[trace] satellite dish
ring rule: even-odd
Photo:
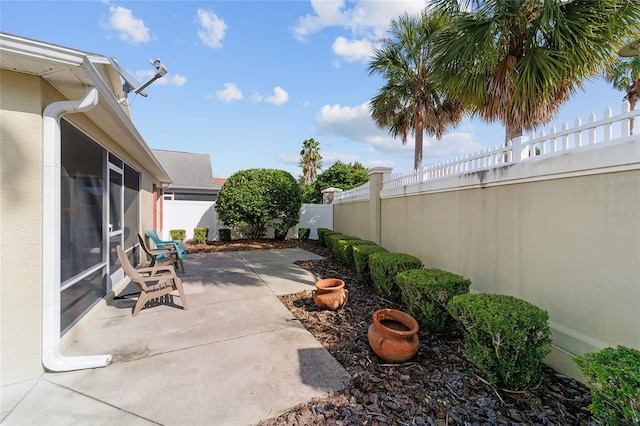
[[[640,38],[639,38],[632,41],[625,46],[619,50],[618,54],[623,57],[627,57],[636,56],[640,55]]]
[[[150,60],[151,65],[155,67],[157,71],[153,77],[141,85],[137,80],[122,67],[119,64],[115,58],[109,58],[110,63],[113,65],[124,81],[123,88],[125,95],[132,92],[142,95],[144,97],[148,96],[144,89],[163,76],[167,73],[167,69],[160,59]]]

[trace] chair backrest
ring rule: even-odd
[[[153,259],[155,257],[150,253],[149,249],[146,244],[143,237],[138,233],[138,238],[141,246],[143,250],[149,258]]]
[[[143,278],[131,264],[126,254],[119,244],[116,248],[119,262],[122,267],[124,271],[129,277],[132,280]]]
[[[155,230],[151,229],[152,230],[147,230],[147,235],[149,236],[156,246],[161,245],[161,241]]]

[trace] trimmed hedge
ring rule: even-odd
[[[209,229],[207,228],[194,228],[194,238],[195,242],[202,244],[206,243],[208,238],[208,233]]]
[[[377,245],[374,241],[363,240],[357,239],[359,240],[347,240],[343,242],[341,239],[338,243],[339,245],[338,250],[340,254],[341,260],[347,265],[354,268],[353,247],[357,246],[366,245]]]
[[[398,273],[395,279],[401,293],[401,299],[408,311],[419,323],[425,329],[437,333],[451,332],[457,325],[455,320],[446,309],[446,305],[454,296],[468,293],[472,281],[456,274],[438,269],[413,269]]]
[[[360,241],[360,238],[352,236],[347,236],[337,239],[333,239],[331,245],[331,249],[332,253],[336,259],[340,260],[340,261],[346,265],[347,261],[345,257],[346,253],[346,246],[349,242],[356,241]]]
[[[325,243],[335,257],[335,254],[333,253],[334,249],[333,247],[336,242],[341,239],[354,239],[357,237],[352,237],[348,235],[339,233],[334,233],[330,235],[325,235]]]
[[[329,236],[338,233],[331,230],[324,230],[321,232],[319,232],[319,242],[322,247],[328,247],[328,241],[327,241]]]
[[[393,301],[400,301],[400,290],[395,282],[395,278],[396,274],[402,271],[413,269],[419,269],[423,267],[421,260],[413,256],[404,253],[376,252],[369,255],[369,267],[374,287],[381,296]]]
[[[369,266],[369,258],[370,254],[378,252],[387,252],[387,250],[378,245],[355,245],[352,249],[355,269],[359,279],[367,283],[372,283]]]
[[[318,239],[320,246],[324,246],[324,237],[325,233],[329,232],[333,232],[333,231],[327,228],[324,228],[322,227],[317,229]]]
[[[169,231],[170,239],[173,240],[179,240],[184,241],[186,238],[186,230],[184,229],[174,229]]]
[[[588,384],[593,402],[588,406],[590,411],[601,423],[609,425],[625,425],[640,424],[640,351],[622,346],[615,348],[606,348],[598,352],[585,354],[575,357],[574,361],[589,380]]]
[[[299,228],[298,231],[298,239],[301,240],[308,240],[310,235],[311,229],[309,228]]]
[[[511,390],[522,389],[541,378],[541,365],[544,358],[551,350],[551,343],[547,312],[528,302],[512,296],[492,294],[465,294],[453,297],[447,306],[449,313],[462,324],[465,330],[464,339],[470,359],[485,373],[491,384],[499,384]]]

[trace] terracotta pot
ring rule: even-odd
[[[314,301],[319,308],[325,310],[336,310],[343,307],[346,304],[348,296],[348,290],[344,289],[344,281],[334,278],[321,279],[315,283],[316,290],[313,290],[312,295]]]
[[[401,311],[390,309],[377,310],[373,315],[373,321],[368,330],[368,338],[370,345],[375,353],[384,360],[390,362],[404,362],[413,358],[417,353],[419,348],[418,325],[417,321],[411,316]]]

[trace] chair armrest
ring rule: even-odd
[[[156,276],[160,276],[167,277],[165,276],[173,277],[177,277],[174,267],[171,265],[159,265],[152,267],[143,267],[136,270],[141,274],[149,274],[148,276],[144,276],[142,280],[157,280]],[[167,274],[163,272],[169,272]]]

